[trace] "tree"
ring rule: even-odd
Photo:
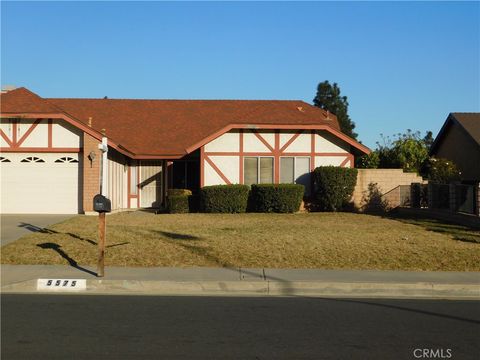
[[[461,174],[456,165],[453,161],[447,159],[441,158],[430,158],[425,161],[422,170],[423,174],[422,175],[428,178],[429,181],[434,183],[447,184],[452,181],[456,181],[460,180],[460,176]]]
[[[355,124],[350,118],[348,114],[348,102],[346,96],[341,96],[341,92],[340,89],[336,83],[330,84],[328,80],[318,84],[317,89],[317,93],[313,101],[314,105],[335,114],[338,120],[342,132],[347,135],[355,139],[357,138],[358,134],[353,131]]]
[[[377,148],[371,154],[360,157],[356,163],[358,167],[365,168],[402,168],[406,171],[420,173],[425,162],[428,158],[428,151],[431,140],[431,132],[427,132],[426,136],[422,138],[419,131],[414,132],[409,129],[403,134],[399,133],[392,137],[385,137],[381,135],[383,143],[377,142]]]

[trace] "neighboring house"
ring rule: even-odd
[[[455,186],[451,185],[450,190],[456,189],[454,192],[450,191],[450,208],[451,210],[480,215],[480,113],[450,113],[431,147],[430,155],[439,158],[444,158],[453,161],[457,166],[460,172],[461,184]]]
[[[480,180],[480,113],[450,113],[431,147],[430,155],[439,158],[444,158],[453,161],[457,166],[461,172],[461,176],[462,182],[469,183],[478,183]]]
[[[92,197],[98,193],[101,155],[98,146],[103,136],[108,137],[108,181],[107,196],[111,199],[113,210],[146,207],[158,207],[163,206],[168,188],[188,188],[196,191],[202,186],[218,184],[289,183],[303,183],[310,192],[310,172],[319,165],[354,166],[354,157],[368,153],[369,149],[342,133],[334,115],[301,101],[215,100],[144,100],[122,99],[62,99],[42,98],[23,87],[0,94],[1,110],[0,145],[1,194],[0,213],[88,213],[92,211]]]

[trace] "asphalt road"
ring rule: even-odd
[[[291,298],[174,297],[49,295],[2,295],[1,350],[2,360],[19,359],[289,359],[426,359],[423,348],[440,358],[463,359],[480,359],[480,302],[462,301],[398,300]]]

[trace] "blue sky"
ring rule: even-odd
[[[344,95],[348,96],[350,117],[356,122],[360,141],[373,148],[381,133],[389,135],[410,129],[437,133],[449,112],[480,111],[480,2],[464,2],[236,2],[1,2],[1,83],[25,86],[44,97],[77,97],[215,99],[300,99],[311,103],[318,83],[325,80],[338,83]]]

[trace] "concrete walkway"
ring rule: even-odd
[[[80,293],[87,294],[197,295],[246,296],[273,295],[280,296],[314,296],[359,297],[472,299],[480,300],[480,272],[429,272],[381,271],[319,270],[277,269],[200,268],[140,268],[106,267],[104,279],[96,277],[96,269],[91,267],[75,267],[51,265],[1,265],[2,292],[21,293],[37,292],[37,279],[86,279],[87,288]]]
[[[1,227],[0,238],[1,246],[5,245],[16,240],[21,237],[32,232],[37,232],[50,225],[63,221],[76,215],[36,214],[2,214],[0,217],[0,229]]]

